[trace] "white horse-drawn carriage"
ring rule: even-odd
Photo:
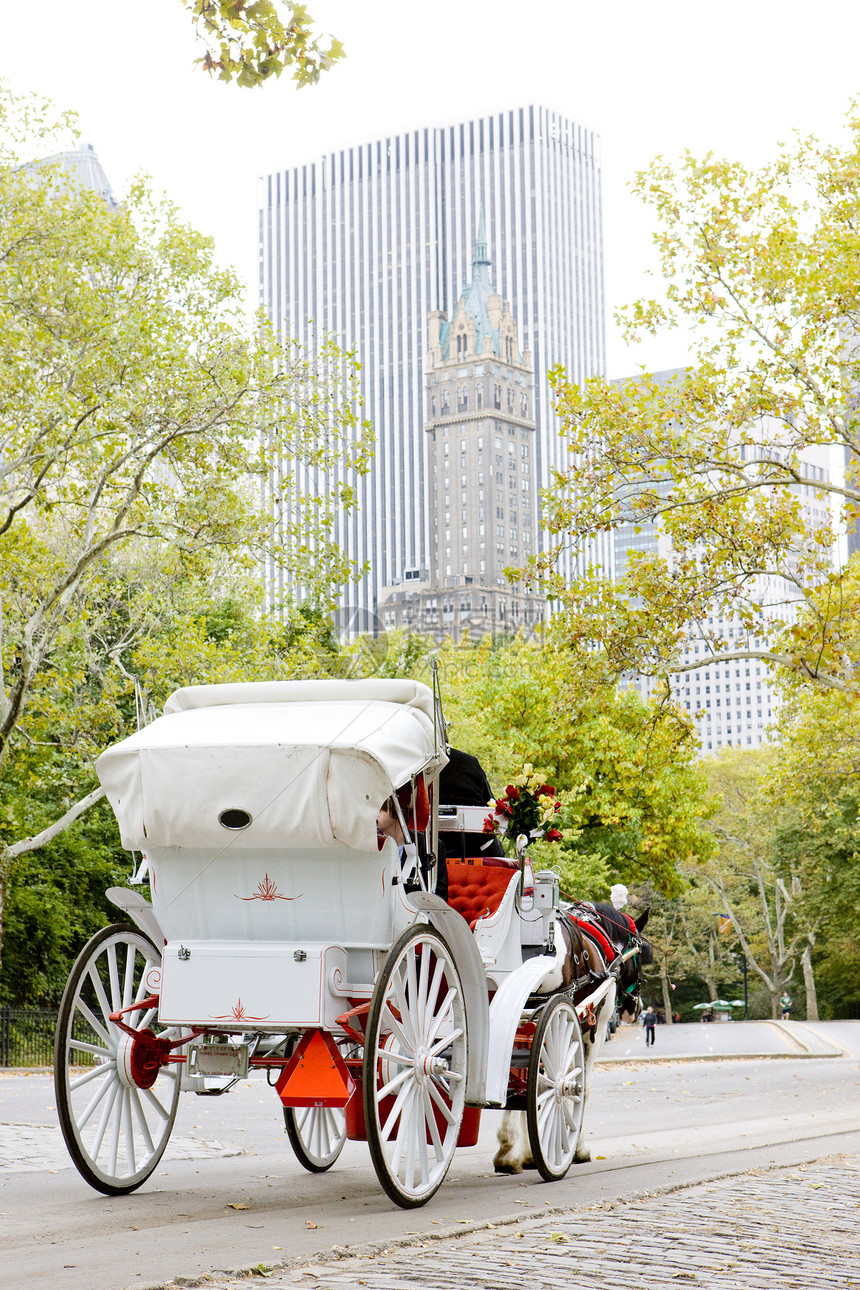
[[[252,1072],[264,1072],[282,1102],[289,1139],[302,1165],[315,1172],[332,1166],[347,1139],[367,1139],[378,1178],[391,1199],[405,1208],[426,1203],[443,1180],[457,1146],[475,1143],[481,1107],[525,1109],[533,1161],[546,1179],[562,1178],[574,1158],[580,1137],[587,1079],[615,1005],[616,972],[592,973],[567,989],[560,986],[566,949],[558,928],[558,878],[479,855],[449,866],[448,902],[429,891],[424,858],[435,855],[439,822],[434,790],[447,753],[439,705],[429,687],[412,681],[374,680],[213,685],[181,689],[169,699],[163,716],[103,754],[98,769],[128,849],[142,853],[137,876],[148,871],[151,905],[133,886],[108,893],[131,921],[103,929],[83,949],[67,983],[57,1031],[55,1079],[61,1124],[71,1156],[86,1181],[106,1194],[131,1192],[153,1173],[168,1143],[181,1092],[221,1093]],[[396,791],[406,837],[424,836],[403,846],[377,833],[377,811]],[[454,854],[458,832],[479,831],[486,808],[449,807],[441,822]]]

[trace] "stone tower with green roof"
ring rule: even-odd
[[[384,589],[379,602],[383,628],[400,627],[458,640],[467,632],[476,639],[488,632],[531,630],[542,615],[542,598],[509,583],[504,569],[523,566],[535,547],[537,532],[537,481],[532,362],[528,349],[520,350],[517,326],[510,307],[492,287],[483,216],[481,212],[474,248],[471,280],[465,284],[450,321],[441,310],[429,313],[425,386],[424,433],[427,451],[430,550],[427,576]]]

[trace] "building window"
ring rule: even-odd
[[[497,383],[493,388],[494,407],[501,410],[502,404],[502,398],[501,385]]]
[[[481,409],[483,405],[483,387],[479,384],[476,389],[476,408]]]

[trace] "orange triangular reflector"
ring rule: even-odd
[[[345,1107],[355,1087],[344,1061],[332,1036],[327,1032],[315,1029],[306,1032],[278,1079],[276,1087],[284,1107]]]

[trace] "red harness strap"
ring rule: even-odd
[[[584,915],[578,915],[575,910],[568,910],[568,917],[588,936],[597,942],[607,964],[615,958],[617,951],[601,928],[597,925],[596,921]]]

